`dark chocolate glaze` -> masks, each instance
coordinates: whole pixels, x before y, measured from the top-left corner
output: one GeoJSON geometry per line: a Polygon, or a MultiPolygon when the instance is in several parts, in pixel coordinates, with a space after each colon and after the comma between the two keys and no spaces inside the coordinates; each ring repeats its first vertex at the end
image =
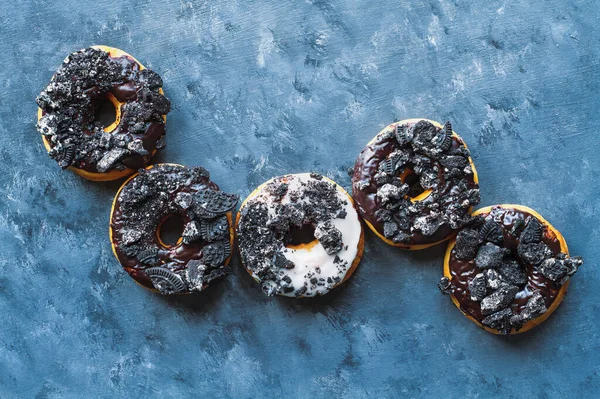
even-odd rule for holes
{"type": "MultiPolygon", "coordinates": [[[[397,148],[396,141],[392,135],[385,135],[379,134],[360,153],[355,163],[352,178],[353,183],[352,188],[352,196],[355,201],[357,209],[362,218],[366,220],[376,229],[379,234],[383,235],[383,225],[379,222],[375,216],[375,212],[381,207],[376,195],[378,187],[374,179],[380,164],[391,153],[397,148]],[[371,182],[365,189],[358,189],[355,183],[366,180],[371,182]]],[[[447,238],[454,233],[454,232],[448,224],[443,224],[435,233],[430,236],[425,236],[416,231],[411,235],[412,241],[406,245],[430,244],[447,238]]],[[[466,147],[462,139],[454,134],[452,144],[452,148],[466,147]]],[[[443,188],[440,192],[442,196],[452,192],[455,186],[447,184],[442,184],[443,188]]],[[[467,180],[467,186],[469,189],[479,187],[474,178],[474,173],[467,180]]],[[[411,122],[404,125],[410,128],[416,122],[411,122]]],[[[441,170],[438,176],[443,183],[444,181],[441,170]]],[[[437,126],[438,131],[442,130],[437,126]]],[[[386,130],[390,129],[389,125],[386,130]]]]}
{"type": "MultiPolygon", "coordinates": [[[[163,265],[169,264],[172,272],[183,272],[189,260],[202,260],[203,253],[202,249],[209,243],[203,240],[196,240],[187,244],[181,241],[171,246],[166,246],[161,243],[158,236],[159,225],[168,218],[174,215],[180,216],[185,224],[192,220],[187,213],[183,211],[178,212],[166,211],[161,214],[148,216],[149,224],[144,228],[150,230],[150,242],[145,243],[159,248],[157,257],[163,265]]],[[[127,218],[123,216],[121,197],[122,188],[116,196],[111,219],[112,242],[117,259],[132,278],[145,287],[153,289],[153,284],[144,271],[150,267],[141,263],[136,256],[128,256],[123,249],[121,232],[127,227],[127,218]]],[[[177,194],[183,192],[192,194],[205,189],[219,191],[218,185],[211,181],[207,175],[195,180],[192,184],[180,186],[176,191],[168,192],[164,201],[169,203],[173,202],[177,194]]],[[[165,180],[170,179],[177,174],[177,166],[173,165],[163,165],[156,165],[151,171],[159,168],[165,180]]],[[[227,236],[230,246],[234,245],[230,234],[231,224],[231,217],[229,213],[228,217],[229,225],[227,236]]],[[[135,175],[128,183],[137,178],[135,175]]]]}
{"type": "MultiPolygon", "coordinates": [[[[480,215],[496,222],[501,226],[504,238],[504,247],[510,249],[514,257],[527,271],[528,281],[526,285],[522,287],[511,304],[511,308],[515,314],[519,314],[535,291],[539,291],[544,299],[548,310],[560,292],[560,285],[545,277],[530,264],[525,264],[518,255],[517,250],[519,239],[512,236],[509,232],[518,219],[524,220],[533,215],[524,211],[513,209],[505,209],[496,205],[488,215],[480,215]]],[[[459,303],[461,310],[481,323],[484,317],[481,312],[480,302],[471,300],[468,285],[469,281],[482,270],[475,266],[474,260],[465,260],[457,259],[455,255],[455,248],[450,254],[449,265],[451,276],[451,281],[454,286],[453,295],[459,303]]],[[[551,249],[553,257],[562,252],[560,242],[554,233],[544,224],[544,233],[542,241],[551,249]]]]}

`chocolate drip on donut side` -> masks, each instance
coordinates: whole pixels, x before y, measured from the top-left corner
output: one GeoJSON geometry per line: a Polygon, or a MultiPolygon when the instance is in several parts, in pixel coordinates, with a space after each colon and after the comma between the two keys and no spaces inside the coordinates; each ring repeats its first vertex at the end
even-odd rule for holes
{"type": "Polygon", "coordinates": [[[570,258],[561,252],[560,241],[552,231],[540,223],[535,216],[522,210],[494,207],[488,215],[478,216],[459,233],[456,244],[451,253],[449,263],[451,277],[450,281],[445,281],[447,293],[451,293],[456,298],[462,311],[484,325],[496,329],[501,333],[507,334],[513,329],[518,330],[526,322],[540,316],[548,310],[557,298],[560,290],[568,277],[575,272],[582,262],[581,258],[577,257],[570,258]],[[565,265],[564,275],[553,274],[547,265],[556,261],[565,265]]]}
{"type": "Polygon", "coordinates": [[[446,129],[441,129],[426,121],[422,120],[389,128],[375,137],[358,156],[352,174],[352,195],[355,200],[360,215],[372,225],[380,234],[393,241],[407,245],[416,245],[433,243],[445,239],[469,220],[470,207],[479,204],[479,186],[476,182],[469,160],[470,154],[461,138],[454,136],[448,122],[446,129]],[[416,164],[420,174],[419,178],[427,183],[432,191],[429,196],[413,203],[409,198],[412,188],[402,182],[399,175],[416,164]],[[382,201],[382,195],[388,196],[382,201]]]}
{"type": "Polygon", "coordinates": [[[200,291],[213,281],[225,275],[224,265],[231,252],[230,232],[231,224],[228,215],[237,204],[237,196],[221,192],[216,184],[212,182],[206,169],[199,167],[190,168],[163,164],[142,171],[124,186],[115,201],[111,222],[113,244],[118,260],[126,271],[139,283],[149,288],[156,288],[163,294],[200,291]],[[157,232],[162,222],[173,215],[180,215],[185,225],[181,242],[170,246],[163,245],[159,240],[157,232]]]}
{"type": "Polygon", "coordinates": [[[49,154],[63,169],[72,166],[93,173],[104,172],[112,170],[137,169],[147,165],[153,152],[163,146],[161,139],[165,133],[165,127],[162,115],[166,115],[170,109],[170,102],[159,92],[163,81],[156,73],[147,69],[141,70],[136,61],[129,56],[113,57],[103,50],[88,48],[69,55],[48,86],[36,100],[42,111],[42,117],[38,123],[38,129],[45,137],[51,148],[49,154]],[[105,99],[107,95],[113,95],[120,103],[121,120],[113,131],[105,132],[102,124],[94,119],[98,101],[105,99]]]}

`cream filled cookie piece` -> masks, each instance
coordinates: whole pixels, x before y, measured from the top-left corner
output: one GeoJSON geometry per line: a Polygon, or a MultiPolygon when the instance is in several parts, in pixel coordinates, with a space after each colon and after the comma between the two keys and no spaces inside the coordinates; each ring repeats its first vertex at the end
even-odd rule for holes
{"type": "Polygon", "coordinates": [[[277,294],[292,297],[312,297],[325,294],[349,278],[356,268],[362,255],[364,242],[362,226],[350,196],[336,183],[318,174],[303,173],[277,177],[268,181],[255,190],[243,203],[239,213],[237,229],[239,249],[243,265],[256,281],[260,283],[263,290],[267,295],[277,294]]]}

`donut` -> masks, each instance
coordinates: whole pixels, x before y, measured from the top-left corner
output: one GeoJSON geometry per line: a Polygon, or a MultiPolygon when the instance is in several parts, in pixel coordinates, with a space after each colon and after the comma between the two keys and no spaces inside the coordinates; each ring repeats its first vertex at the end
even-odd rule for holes
{"type": "Polygon", "coordinates": [[[202,167],[189,167],[173,164],[158,164],[150,166],[129,178],[120,188],[114,199],[111,212],[109,233],[113,252],[125,271],[139,284],[164,295],[189,293],[202,291],[215,281],[224,277],[230,259],[234,236],[232,225],[232,211],[238,200],[237,196],[220,191],[217,185],[210,180],[209,172],[202,167]],[[172,244],[165,243],[161,238],[161,228],[172,217],[180,218],[183,228],[180,237],[172,244]]]}
{"type": "Polygon", "coordinates": [[[480,200],[477,172],[464,141],[453,130],[449,121],[443,126],[436,122],[424,119],[407,119],[390,125],[377,134],[360,153],[352,170],[352,195],[359,213],[369,228],[381,239],[389,245],[412,250],[422,249],[435,245],[448,239],[469,220],[472,207],[478,204],[480,200]]]}
{"type": "Polygon", "coordinates": [[[134,58],[122,50],[105,46],[93,46],[73,53],[68,56],[36,100],[39,107],[37,127],[42,136],[43,143],[49,154],[63,169],[67,168],[87,179],[97,181],[115,180],[129,175],[146,166],[157,149],[164,147],[166,114],[170,111],[170,102],[163,94],[161,77],[145,67],[134,58]],[[96,116],[102,106],[114,106],[115,120],[107,126],[96,116]]]}
{"type": "Polygon", "coordinates": [[[251,193],[242,204],[237,217],[237,227],[238,247],[242,263],[247,271],[260,285],[265,294],[305,298],[325,294],[348,279],[358,266],[364,249],[364,237],[361,223],[351,198],[346,191],[330,179],[315,173],[302,173],[276,177],[264,183],[251,193]]]}
{"type": "Polygon", "coordinates": [[[582,257],[570,257],[566,242],[560,232],[534,210],[520,205],[505,204],[482,208],[473,213],[473,219],[449,242],[444,261],[444,275],[439,284],[442,293],[447,294],[464,315],[488,332],[505,335],[525,332],[545,321],[562,301],[567,289],[569,279],[583,263],[582,257]]]}

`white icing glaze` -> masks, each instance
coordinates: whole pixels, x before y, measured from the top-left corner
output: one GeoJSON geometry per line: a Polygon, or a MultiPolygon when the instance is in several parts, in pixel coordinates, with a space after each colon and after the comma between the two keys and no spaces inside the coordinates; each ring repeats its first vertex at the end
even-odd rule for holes
{"type": "MultiPolygon", "coordinates": [[[[291,280],[294,291],[288,293],[280,292],[281,295],[295,297],[295,291],[306,285],[307,290],[302,296],[311,297],[325,294],[344,279],[358,253],[360,240],[362,233],[362,226],[356,211],[347,192],[333,181],[324,177],[324,180],[331,183],[335,186],[338,197],[343,203],[343,208],[347,214],[343,220],[332,215],[330,220],[333,224],[342,234],[343,248],[335,254],[329,255],[323,246],[318,242],[310,248],[293,249],[289,248],[284,248],[284,256],[295,264],[294,269],[280,269],[280,277],[288,276],[291,280]],[[324,278],[325,282],[320,285],[312,284],[309,280],[316,278],[324,278]],[[337,257],[342,261],[334,262],[337,257]],[[330,278],[330,282],[326,281],[330,278]]],[[[281,200],[282,204],[291,203],[290,194],[295,191],[300,193],[304,188],[301,184],[315,179],[308,173],[304,173],[277,177],[266,182],[245,201],[257,201],[262,202],[267,206],[270,218],[275,216],[275,204],[265,187],[273,181],[284,182],[288,183],[288,191],[281,200]]],[[[277,284],[272,281],[264,282],[273,289],[277,289],[277,284]]],[[[259,278],[251,272],[254,279],[260,282],[259,278]]]]}

